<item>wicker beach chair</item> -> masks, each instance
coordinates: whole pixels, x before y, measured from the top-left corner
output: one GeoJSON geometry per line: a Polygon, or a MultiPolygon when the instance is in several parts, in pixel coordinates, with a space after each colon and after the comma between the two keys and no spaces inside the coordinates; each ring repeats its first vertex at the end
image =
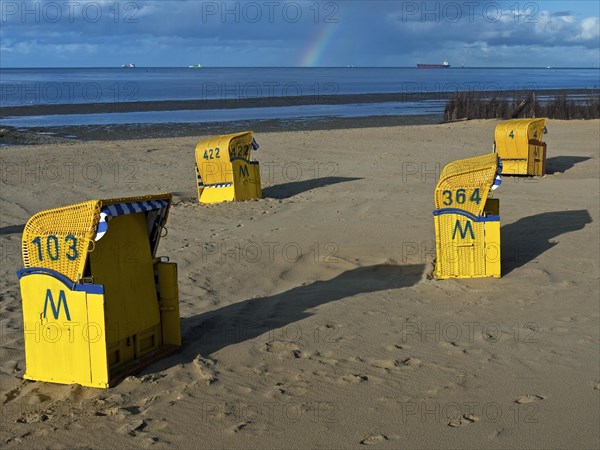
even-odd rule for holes
{"type": "Polygon", "coordinates": [[[442,171],[435,190],[434,199],[435,207],[434,216],[436,239],[436,263],[434,275],[438,278],[450,278],[501,277],[500,258],[500,231],[499,200],[487,196],[501,184],[499,173],[503,170],[498,157],[494,152],[486,155],[455,161],[446,165],[442,171]]]}
{"type": "Polygon", "coordinates": [[[155,256],[171,202],[171,193],[150,196],[88,201],[59,208],[42,211],[31,217],[23,232],[22,251],[24,268],[18,271],[22,300],[25,341],[26,370],[24,378],[65,384],[73,383],[94,387],[107,387],[121,378],[178,349],[181,345],[176,264],[163,261],[155,256]]]}
{"type": "Polygon", "coordinates": [[[199,142],[195,150],[195,164],[197,180],[198,197],[199,203],[217,203],[227,201],[239,201],[262,198],[259,163],[251,158],[252,150],[257,150],[258,146],[251,131],[241,133],[219,136],[199,142]]]}
{"type": "Polygon", "coordinates": [[[502,122],[497,125],[495,131],[494,150],[503,161],[503,174],[510,175],[532,175],[543,176],[546,171],[546,160],[547,144],[542,140],[546,130],[546,118],[536,119],[516,119],[502,122]]]}

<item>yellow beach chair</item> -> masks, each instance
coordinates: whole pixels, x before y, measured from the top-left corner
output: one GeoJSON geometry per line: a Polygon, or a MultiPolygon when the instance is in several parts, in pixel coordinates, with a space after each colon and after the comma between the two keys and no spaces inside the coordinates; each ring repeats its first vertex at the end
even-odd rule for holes
{"type": "Polygon", "coordinates": [[[501,182],[499,174],[503,171],[497,154],[491,153],[486,155],[460,160],[447,164],[442,171],[435,190],[434,199],[435,207],[434,216],[436,239],[436,262],[434,274],[438,279],[451,278],[501,277],[499,199],[487,198],[491,191],[497,188],[501,182]]]}
{"type": "Polygon", "coordinates": [[[546,168],[546,157],[547,145],[543,140],[543,136],[546,132],[546,117],[537,119],[515,119],[502,122],[496,126],[495,131],[494,150],[503,161],[503,174],[514,175],[534,175],[541,176],[545,174],[546,168]]]}
{"type": "Polygon", "coordinates": [[[195,163],[197,179],[198,197],[200,203],[218,203],[226,201],[239,201],[262,198],[259,163],[251,159],[251,151],[259,148],[253,137],[253,132],[249,131],[241,133],[218,136],[198,143],[195,150],[195,163]]]}
{"type": "Polygon", "coordinates": [[[89,201],[39,212],[28,221],[23,232],[22,251],[24,268],[18,271],[22,299],[25,345],[26,368],[24,379],[106,388],[120,379],[177,350],[181,344],[176,264],[154,257],[166,222],[171,201],[171,193],[151,196],[89,201]]]}

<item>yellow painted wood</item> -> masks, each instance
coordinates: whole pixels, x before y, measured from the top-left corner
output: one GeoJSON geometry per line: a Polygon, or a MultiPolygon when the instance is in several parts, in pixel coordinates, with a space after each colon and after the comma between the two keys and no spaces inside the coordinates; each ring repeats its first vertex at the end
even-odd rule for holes
{"type": "MultiPolygon", "coordinates": [[[[100,240],[94,242],[101,208],[111,204],[153,200],[167,200],[170,206],[171,193],[149,196],[90,201],[38,213],[30,219],[23,235],[24,272],[19,272],[23,313],[26,368],[25,379],[105,388],[133,370],[138,370],[175,350],[181,345],[176,263],[157,263],[152,253],[148,231],[148,213],[142,212],[117,216],[110,219],[107,232],[100,240]],[[75,213],[75,218],[69,217],[69,212],[75,213]]],[[[163,226],[168,214],[168,205],[163,218],[163,226]]]]}
{"type": "MultiPolygon", "coordinates": [[[[112,347],[118,340],[121,353],[117,366],[142,355],[136,351],[136,342],[141,338],[138,333],[160,324],[160,316],[154,276],[153,259],[151,255],[145,213],[118,216],[110,220],[108,231],[103,238],[96,242],[96,247],[90,255],[90,268],[96,284],[103,285],[105,290],[105,318],[114,330],[107,344],[112,347]]],[[[161,340],[157,336],[156,343],[161,340]]]]}
{"type": "Polygon", "coordinates": [[[159,262],[156,265],[159,287],[159,302],[162,327],[163,343],[179,346],[181,345],[179,298],[177,278],[177,265],[173,263],[159,262]]]}
{"type": "Polygon", "coordinates": [[[90,352],[90,367],[92,374],[92,383],[90,386],[102,388],[109,388],[110,379],[109,367],[107,363],[107,340],[105,312],[104,295],[94,294],[87,294],[88,322],[84,332],[84,338],[89,342],[90,352]]]}
{"type": "Polygon", "coordinates": [[[540,176],[545,174],[546,149],[546,143],[543,142],[543,136],[546,125],[547,118],[540,118],[536,119],[515,119],[502,122],[496,126],[495,133],[494,148],[503,162],[502,173],[510,175],[535,175],[540,176]]]}
{"type": "Polygon", "coordinates": [[[252,153],[253,131],[219,136],[198,143],[195,150],[195,157],[198,193],[199,203],[219,203],[225,201],[243,201],[262,197],[259,163],[252,160],[252,153]]]}
{"type": "MultiPolygon", "coordinates": [[[[485,244],[485,256],[486,272],[487,276],[499,278],[501,277],[501,252],[500,229],[500,221],[493,221],[491,222],[484,222],[485,244]]],[[[489,216],[500,216],[500,210],[499,199],[493,198],[487,198],[484,215],[489,216]]]]}
{"type": "Polygon", "coordinates": [[[457,278],[500,277],[500,236],[499,203],[498,199],[488,198],[498,170],[498,156],[494,153],[461,160],[447,164],[442,171],[435,190],[434,201],[436,208],[434,212],[434,221],[436,237],[436,263],[434,273],[437,278],[457,278]]]}
{"type": "Polygon", "coordinates": [[[88,318],[86,292],[73,292],[65,284],[53,277],[45,274],[35,274],[21,278],[20,285],[23,298],[29,300],[23,302],[23,319],[25,343],[26,367],[24,378],[59,383],[77,383],[88,386],[92,385],[92,374],[90,366],[90,346],[84,335],[88,318]]]}

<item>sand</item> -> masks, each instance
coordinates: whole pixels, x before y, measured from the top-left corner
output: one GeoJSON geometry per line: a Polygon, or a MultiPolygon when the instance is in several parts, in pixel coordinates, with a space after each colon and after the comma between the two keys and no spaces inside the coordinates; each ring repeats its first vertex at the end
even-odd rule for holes
{"type": "Polygon", "coordinates": [[[449,161],[491,151],[495,121],[473,121],[453,124],[319,131],[264,133],[258,136],[264,200],[201,207],[194,198],[193,148],[202,136],[128,141],[112,141],[2,148],[0,323],[0,445],[9,448],[199,447],[204,448],[415,448],[596,448],[600,445],[599,292],[599,159],[600,121],[553,121],[548,122],[548,174],[540,178],[506,178],[495,195],[501,202],[503,278],[438,281],[428,278],[434,257],[433,191],[440,169],[449,161]],[[29,217],[40,210],[89,199],[172,191],[175,199],[159,253],[178,263],[183,350],[106,390],[25,381],[21,308],[16,270],[22,266],[19,251],[22,227],[29,217]]]}

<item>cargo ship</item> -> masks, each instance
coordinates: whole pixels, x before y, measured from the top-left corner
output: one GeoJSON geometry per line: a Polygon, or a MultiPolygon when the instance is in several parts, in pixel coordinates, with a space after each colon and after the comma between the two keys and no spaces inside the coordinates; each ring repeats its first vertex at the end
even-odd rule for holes
{"type": "Polygon", "coordinates": [[[417,68],[449,68],[450,66],[451,65],[447,62],[449,61],[445,61],[441,64],[417,64],[417,68]]]}

